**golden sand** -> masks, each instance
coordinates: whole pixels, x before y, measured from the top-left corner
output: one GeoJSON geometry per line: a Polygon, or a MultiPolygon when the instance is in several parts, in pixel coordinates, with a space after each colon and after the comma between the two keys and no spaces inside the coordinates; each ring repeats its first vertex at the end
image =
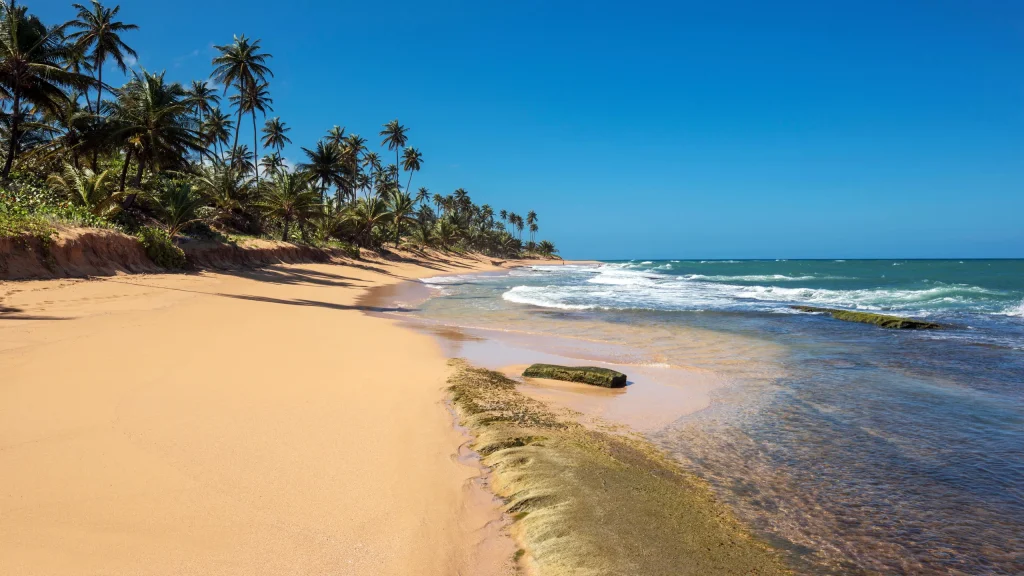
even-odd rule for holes
{"type": "Polygon", "coordinates": [[[474,493],[469,481],[480,472],[454,458],[463,439],[443,403],[447,361],[429,336],[401,329],[391,320],[364,315],[357,298],[365,289],[411,278],[494,268],[486,259],[440,258],[425,262],[282,265],[247,272],[125,276],[102,279],[0,282],[0,574],[207,575],[505,574],[514,545],[493,538],[500,510],[492,500],[474,493]]]}

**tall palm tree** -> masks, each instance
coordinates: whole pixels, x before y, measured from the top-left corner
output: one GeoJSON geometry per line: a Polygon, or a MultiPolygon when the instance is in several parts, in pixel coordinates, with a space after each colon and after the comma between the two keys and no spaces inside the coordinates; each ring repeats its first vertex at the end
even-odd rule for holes
{"type": "Polygon", "coordinates": [[[423,159],[422,155],[419,150],[413,147],[404,149],[402,161],[402,166],[409,174],[409,178],[407,183],[406,192],[408,193],[411,185],[411,181],[413,173],[420,170],[423,159]]]}
{"type": "Polygon", "coordinates": [[[223,157],[223,148],[229,140],[231,135],[231,130],[234,124],[230,117],[218,108],[212,108],[201,126],[201,131],[205,145],[214,147],[216,153],[218,157],[223,157]],[[221,148],[217,151],[218,146],[221,148]]]}
{"type": "Polygon", "coordinates": [[[432,202],[435,204],[438,214],[442,216],[442,207],[444,204],[444,197],[438,193],[435,193],[432,198],[432,202]]]}
{"type": "Polygon", "coordinates": [[[335,125],[330,129],[328,130],[326,139],[330,142],[338,146],[342,146],[344,142],[345,138],[345,128],[340,126],[335,125]]]}
{"type": "Polygon", "coordinates": [[[321,206],[316,191],[311,187],[309,178],[305,174],[282,171],[275,174],[270,184],[261,198],[256,204],[268,217],[280,219],[283,224],[282,241],[289,241],[290,227],[293,221],[301,226],[304,221],[314,215],[321,206]]]}
{"type": "Polygon", "coordinates": [[[417,204],[423,204],[430,199],[430,195],[429,190],[425,187],[420,187],[416,195],[415,200],[417,204]]]}
{"type": "Polygon", "coordinates": [[[354,199],[358,188],[358,183],[360,172],[359,167],[360,159],[366,150],[366,139],[354,133],[345,138],[343,146],[343,156],[345,161],[348,192],[350,196],[354,199]]]}
{"type": "Polygon", "coordinates": [[[540,229],[535,221],[534,223],[529,224],[530,240],[530,244],[534,246],[536,232],[540,229]]]}
{"type": "Polygon", "coordinates": [[[503,209],[499,211],[499,217],[502,222],[503,229],[504,227],[505,229],[505,223],[507,222],[508,218],[509,215],[507,210],[503,209]]]}
{"type": "MultiPolygon", "coordinates": [[[[314,150],[302,148],[307,157],[307,162],[299,165],[299,168],[309,173],[312,180],[319,183],[321,203],[325,203],[326,191],[332,186],[340,187],[344,180],[344,170],[342,153],[339,147],[325,140],[320,140],[314,150]]],[[[340,192],[338,198],[340,208],[340,192]]]]}
{"type": "Polygon", "coordinates": [[[534,240],[534,234],[536,230],[537,215],[535,211],[530,210],[527,215],[526,219],[526,223],[531,233],[531,244],[534,240]]]}
{"type": "Polygon", "coordinates": [[[71,27],[79,30],[67,36],[70,40],[74,40],[83,50],[92,50],[93,68],[97,76],[96,86],[98,91],[94,113],[99,114],[103,88],[103,66],[108,59],[112,59],[122,73],[127,73],[128,67],[125,61],[125,57],[137,58],[137,53],[120,38],[121,33],[138,29],[138,25],[128,24],[114,20],[120,9],[120,5],[109,9],[104,7],[96,0],[92,0],[89,7],[76,3],[72,5],[77,11],[77,19],[67,23],[71,27]]]}
{"type": "Polygon", "coordinates": [[[287,134],[291,129],[282,122],[278,116],[269,120],[267,120],[262,130],[263,136],[262,143],[265,148],[269,148],[277,152],[283,150],[284,146],[292,142],[287,134]]]}
{"type": "Polygon", "coordinates": [[[394,150],[396,155],[396,168],[400,163],[400,153],[405,146],[408,140],[407,133],[407,129],[396,119],[385,124],[379,135],[384,137],[381,144],[387,146],[388,150],[394,150]]]}
{"type": "MultiPolygon", "coordinates": [[[[261,52],[260,40],[251,41],[244,35],[235,37],[232,44],[218,46],[214,47],[220,54],[213,59],[214,70],[212,74],[213,79],[224,86],[225,95],[229,87],[234,87],[239,95],[243,95],[248,91],[253,90],[258,82],[266,82],[267,77],[273,77],[273,73],[266,63],[273,55],[261,52]]],[[[239,105],[233,147],[237,145],[241,118],[245,110],[239,105]]],[[[238,103],[242,104],[245,100],[241,98],[238,103]]]]}
{"type": "Polygon", "coordinates": [[[381,169],[381,163],[378,154],[375,152],[369,151],[371,152],[364,152],[362,160],[363,167],[366,171],[369,178],[370,190],[374,190],[375,178],[376,173],[381,169]]]}
{"type": "Polygon", "coordinates": [[[28,106],[56,114],[69,99],[66,89],[85,90],[94,83],[91,77],[67,69],[65,65],[72,51],[63,38],[67,24],[48,28],[35,15],[28,15],[25,7],[18,6],[12,2],[0,1],[0,100],[8,100],[10,111],[7,115],[8,150],[0,178],[8,178],[24,134],[24,116],[28,106]]]}
{"type": "Polygon", "coordinates": [[[272,105],[273,101],[269,95],[268,84],[263,81],[256,81],[248,86],[245,90],[231,97],[231,101],[242,110],[251,114],[252,118],[254,148],[253,149],[253,168],[256,175],[256,184],[259,185],[259,170],[255,160],[259,153],[258,133],[255,113],[260,112],[265,116],[268,110],[273,110],[272,105]]]}
{"type": "Polygon", "coordinates": [[[187,90],[188,99],[192,108],[193,112],[197,114],[199,123],[203,123],[207,114],[211,113],[214,108],[220,104],[220,98],[212,87],[205,81],[199,81],[193,80],[190,87],[187,90]]]}

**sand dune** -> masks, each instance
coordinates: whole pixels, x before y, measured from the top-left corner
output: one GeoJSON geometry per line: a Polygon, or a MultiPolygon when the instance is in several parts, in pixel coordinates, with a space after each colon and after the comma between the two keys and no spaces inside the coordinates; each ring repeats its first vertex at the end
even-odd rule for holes
{"type": "Polygon", "coordinates": [[[25,575],[72,574],[319,574],[502,574],[515,547],[492,537],[498,507],[466,486],[479,472],[453,458],[462,439],[443,403],[446,362],[430,337],[401,329],[390,320],[363,315],[357,298],[366,288],[420,276],[491,268],[486,260],[451,259],[420,264],[368,262],[357,265],[281,265],[251,272],[126,276],[103,279],[0,283],[0,573],[25,575]]]}

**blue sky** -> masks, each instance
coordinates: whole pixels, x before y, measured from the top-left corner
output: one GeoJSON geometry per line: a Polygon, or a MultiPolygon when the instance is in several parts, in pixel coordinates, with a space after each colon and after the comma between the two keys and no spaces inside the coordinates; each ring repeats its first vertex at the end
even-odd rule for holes
{"type": "MultiPolygon", "coordinates": [[[[424,153],[424,167],[412,182],[445,194],[463,186],[477,202],[522,213],[538,211],[542,237],[555,241],[567,258],[1024,257],[1024,3],[1015,0],[808,2],[571,2],[532,0],[513,2],[388,2],[228,0],[121,0],[122,18],[143,28],[125,38],[140,52],[140,64],[182,81],[208,76],[214,44],[230,43],[233,33],[258,37],[273,56],[275,113],[294,129],[286,157],[296,161],[334,123],[378,142],[379,125],[396,117],[410,129],[410,142],[424,153]]],[[[70,1],[35,0],[26,4],[49,24],[70,18],[70,1]]]]}

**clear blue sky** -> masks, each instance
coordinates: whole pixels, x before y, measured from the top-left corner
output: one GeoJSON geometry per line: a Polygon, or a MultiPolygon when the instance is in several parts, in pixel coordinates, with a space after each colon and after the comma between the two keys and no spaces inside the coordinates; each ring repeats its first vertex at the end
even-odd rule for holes
{"type": "MultiPolygon", "coordinates": [[[[540,214],[541,238],[552,238],[567,257],[615,258],[980,257],[1024,257],[1024,3],[1018,0],[801,2],[567,2],[546,0],[409,2],[221,0],[121,0],[123,18],[143,28],[125,38],[140,52],[140,64],[182,81],[208,76],[214,44],[230,43],[233,33],[259,37],[273,57],[275,113],[294,129],[285,156],[294,161],[331,126],[338,123],[375,141],[381,124],[396,117],[410,129],[411,142],[425,154],[425,166],[412,182],[445,194],[464,186],[475,201],[523,213],[533,208],[540,214]]],[[[66,0],[33,0],[26,4],[49,24],[71,17],[66,0]]]]}

